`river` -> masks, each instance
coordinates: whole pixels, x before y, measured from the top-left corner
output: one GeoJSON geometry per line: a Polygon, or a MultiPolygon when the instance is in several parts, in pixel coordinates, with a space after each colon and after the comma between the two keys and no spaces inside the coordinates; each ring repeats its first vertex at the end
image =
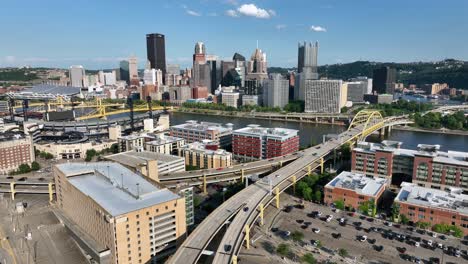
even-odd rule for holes
{"type": "MultiPolygon", "coordinates": [[[[184,123],[188,120],[195,120],[208,122],[223,123],[221,124],[232,123],[235,129],[242,128],[250,124],[258,124],[264,127],[279,127],[295,129],[299,130],[300,142],[301,146],[306,147],[310,144],[316,144],[322,141],[323,135],[330,134],[338,134],[347,129],[343,126],[338,125],[318,124],[304,123],[277,121],[236,117],[231,117],[207,115],[188,113],[170,112],[170,119],[171,125],[176,125],[184,123]]],[[[390,140],[394,140],[403,142],[402,148],[415,149],[418,144],[437,144],[441,145],[441,150],[468,151],[468,137],[461,135],[454,135],[431,133],[397,130],[394,129],[386,138],[390,140]]],[[[368,138],[372,142],[379,141],[379,136],[373,135],[368,138]]]]}

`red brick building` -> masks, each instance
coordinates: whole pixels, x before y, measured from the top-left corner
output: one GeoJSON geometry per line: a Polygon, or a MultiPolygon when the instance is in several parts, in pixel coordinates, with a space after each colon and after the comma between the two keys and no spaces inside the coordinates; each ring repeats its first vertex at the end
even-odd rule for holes
{"type": "Polygon", "coordinates": [[[373,178],[367,177],[363,174],[343,171],[324,187],[324,200],[325,204],[330,205],[340,200],[344,201],[345,206],[357,209],[365,202],[373,200],[376,207],[389,181],[383,178],[373,178]]]}
{"type": "Polygon", "coordinates": [[[299,140],[298,131],[296,130],[281,128],[264,128],[257,125],[249,125],[248,127],[236,130],[233,133],[233,139],[232,148],[234,156],[239,159],[246,160],[254,160],[267,159],[293,153],[299,150],[299,140]]]}
{"type": "Polygon", "coordinates": [[[441,190],[422,187],[416,184],[403,182],[401,186],[401,190],[395,199],[395,203],[399,205],[400,214],[404,215],[410,219],[413,223],[420,222],[428,222],[433,225],[438,224],[445,224],[454,225],[462,229],[467,236],[468,232],[468,195],[462,194],[462,190],[458,188],[452,188],[448,191],[441,190]]]}
{"type": "Polygon", "coordinates": [[[5,174],[18,169],[21,164],[27,164],[31,165],[32,162],[35,161],[35,156],[33,146],[32,138],[19,133],[9,132],[0,133],[0,174],[5,174]]]}
{"type": "Polygon", "coordinates": [[[193,88],[192,89],[192,98],[196,99],[203,98],[207,98],[208,96],[208,88],[205,86],[197,86],[193,88]]]}

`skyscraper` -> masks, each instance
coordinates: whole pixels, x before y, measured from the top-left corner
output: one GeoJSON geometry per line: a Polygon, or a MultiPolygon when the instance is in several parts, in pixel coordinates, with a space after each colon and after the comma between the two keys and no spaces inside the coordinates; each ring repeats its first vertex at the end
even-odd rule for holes
{"type": "Polygon", "coordinates": [[[382,67],[373,71],[373,92],[377,92],[379,94],[384,94],[386,93],[391,94],[393,93],[393,89],[396,82],[396,70],[387,66],[386,67],[382,67]]]}
{"type": "Polygon", "coordinates": [[[251,59],[248,63],[247,72],[247,79],[258,79],[260,80],[268,78],[267,71],[267,64],[266,53],[262,52],[263,51],[257,48],[253,54],[252,53],[251,59]]]}
{"type": "Polygon", "coordinates": [[[146,35],[147,47],[147,58],[150,63],[151,68],[163,70],[163,77],[166,73],[166,68],[165,45],[165,36],[161,34],[156,33],[146,35]]]}
{"type": "Polygon", "coordinates": [[[127,60],[122,60],[121,62],[120,60],[120,65],[119,69],[120,73],[120,79],[126,81],[128,83],[130,83],[129,65],[129,61],[127,60]]]}
{"type": "Polygon", "coordinates": [[[133,56],[128,59],[129,64],[129,81],[135,80],[139,80],[138,73],[137,59],[135,56],[133,56]]]}
{"type": "Polygon", "coordinates": [[[282,108],[288,103],[289,93],[289,82],[287,79],[283,78],[281,74],[277,73],[275,74],[270,74],[269,79],[264,81],[264,90],[263,88],[264,96],[264,105],[270,107],[278,107],[282,108]]]}
{"type": "Polygon", "coordinates": [[[313,45],[310,41],[309,43],[304,42],[304,44],[299,43],[298,46],[298,73],[302,72],[304,67],[311,67],[313,73],[317,73],[317,69],[318,63],[317,64],[318,56],[318,51],[319,45],[316,41],[313,45]]]}
{"type": "Polygon", "coordinates": [[[199,63],[201,64],[205,62],[206,60],[205,56],[206,54],[206,48],[204,43],[202,42],[197,42],[194,49],[193,59],[193,63],[199,63]]]}
{"type": "Polygon", "coordinates": [[[341,80],[305,80],[305,112],[316,113],[340,113],[342,107],[345,106],[347,97],[347,85],[344,85],[341,80]]]}
{"type": "Polygon", "coordinates": [[[83,66],[79,65],[73,65],[69,68],[69,72],[70,82],[71,86],[76,87],[83,87],[85,74],[85,70],[83,66]]]}

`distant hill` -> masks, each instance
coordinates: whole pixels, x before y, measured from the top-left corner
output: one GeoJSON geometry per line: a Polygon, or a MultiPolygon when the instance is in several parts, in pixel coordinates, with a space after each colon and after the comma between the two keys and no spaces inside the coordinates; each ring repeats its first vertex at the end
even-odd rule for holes
{"type": "MultiPolygon", "coordinates": [[[[347,80],[354,77],[363,76],[372,77],[372,73],[374,69],[384,66],[389,66],[397,69],[398,73],[398,81],[407,84],[415,84],[419,85],[438,82],[441,83],[448,83],[450,87],[468,89],[468,62],[450,59],[442,61],[434,62],[393,63],[386,63],[363,61],[358,61],[350,63],[319,66],[318,70],[321,77],[327,77],[331,79],[340,79],[347,80]]],[[[285,74],[289,71],[295,70],[295,68],[270,67],[268,72],[276,72],[285,74]]]]}

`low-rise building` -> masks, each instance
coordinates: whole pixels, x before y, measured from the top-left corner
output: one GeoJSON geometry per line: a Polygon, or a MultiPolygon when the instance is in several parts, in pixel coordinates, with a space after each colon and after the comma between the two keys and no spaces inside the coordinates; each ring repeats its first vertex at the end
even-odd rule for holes
{"type": "Polygon", "coordinates": [[[299,141],[298,130],[282,128],[265,128],[258,125],[250,125],[244,128],[233,131],[233,140],[232,149],[235,158],[243,160],[254,160],[267,159],[284,155],[295,152],[299,150],[299,141]]]}
{"type": "Polygon", "coordinates": [[[17,170],[21,164],[26,164],[31,165],[32,162],[35,161],[35,156],[32,139],[30,136],[21,133],[13,132],[4,132],[0,134],[0,174],[7,174],[12,171],[17,170]]]}
{"type": "Polygon", "coordinates": [[[224,149],[228,149],[231,145],[232,137],[232,129],[233,125],[229,123],[224,126],[219,123],[203,122],[197,123],[199,122],[192,120],[188,120],[185,124],[175,125],[170,128],[170,135],[176,137],[185,139],[186,143],[200,142],[206,139],[218,142],[219,147],[224,149]]]}
{"type": "Polygon", "coordinates": [[[329,205],[339,201],[343,201],[345,206],[349,208],[359,209],[361,205],[367,202],[373,204],[373,208],[376,208],[379,202],[381,197],[385,190],[389,180],[382,178],[371,178],[367,177],[363,174],[343,171],[327,184],[324,188],[324,200],[325,204],[329,205]]]}
{"type": "Polygon", "coordinates": [[[108,162],[96,163],[63,163],[55,166],[54,173],[59,216],[81,245],[85,245],[89,255],[100,263],[163,263],[165,258],[174,252],[186,234],[186,222],[185,199],[153,181],[147,179],[116,163],[108,162]]]}
{"type": "MultiPolygon", "coordinates": [[[[468,152],[448,151],[439,151],[441,145],[433,145],[419,144],[417,150],[405,149],[401,148],[401,142],[389,141],[382,141],[382,143],[376,143],[360,142],[352,152],[351,170],[357,172],[362,172],[369,176],[383,177],[392,178],[393,175],[398,174],[406,175],[408,180],[412,179],[412,182],[421,186],[439,189],[444,189],[450,187],[459,187],[468,192],[468,152]]],[[[400,182],[395,183],[400,184],[400,182]]]]}
{"type": "Polygon", "coordinates": [[[172,155],[178,155],[178,151],[181,147],[185,145],[185,140],[182,138],[170,136],[162,134],[158,134],[157,136],[150,141],[145,142],[145,150],[147,151],[160,153],[172,155]]]}
{"type": "Polygon", "coordinates": [[[142,151],[127,151],[129,152],[124,152],[106,156],[105,158],[109,160],[114,161],[133,169],[154,180],[159,182],[159,175],[165,175],[176,172],[185,171],[185,166],[184,159],[180,158],[181,157],[171,155],[154,152],[142,151]]]}
{"type": "Polygon", "coordinates": [[[213,141],[207,140],[202,141],[204,142],[195,142],[184,146],[179,149],[179,156],[184,157],[186,165],[193,166],[197,167],[201,169],[207,169],[228,167],[232,165],[232,153],[226,151],[218,148],[218,143],[213,141]]]}
{"type": "Polygon", "coordinates": [[[371,104],[391,104],[393,101],[393,95],[391,94],[365,94],[364,96],[364,100],[365,102],[369,102],[371,104]]]}
{"type": "Polygon", "coordinates": [[[395,203],[399,205],[399,209],[400,215],[405,215],[412,223],[421,222],[428,222],[433,225],[438,224],[445,224],[457,226],[463,230],[466,236],[468,233],[468,195],[462,194],[462,190],[458,188],[449,188],[448,191],[422,187],[412,183],[402,182],[400,191],[395,199],[395,203]]]}
{"type": "Polygon", "coordinates": [[[222,102],[224,105],[232,107],[237,108],[239,104],[240,94],[239,92],[233,91],[223,91],[221,94],[221,98],[222,102]]]}
{"type": "Polygon", "coordinates": [[[93,149],[98,152],[106,149],[110,149],[113,144],[117,143],[117,141],[104,139],[99,141],[93,140],[88,140],[81,142],[66,141],[50,142],[41,142],[35,143],[35,148],[40,151],[49,153],[53,155],[55,159],[59,160],[62,159],[70,160],[73,159],[85,159],[87,151],[93,149]]]}

